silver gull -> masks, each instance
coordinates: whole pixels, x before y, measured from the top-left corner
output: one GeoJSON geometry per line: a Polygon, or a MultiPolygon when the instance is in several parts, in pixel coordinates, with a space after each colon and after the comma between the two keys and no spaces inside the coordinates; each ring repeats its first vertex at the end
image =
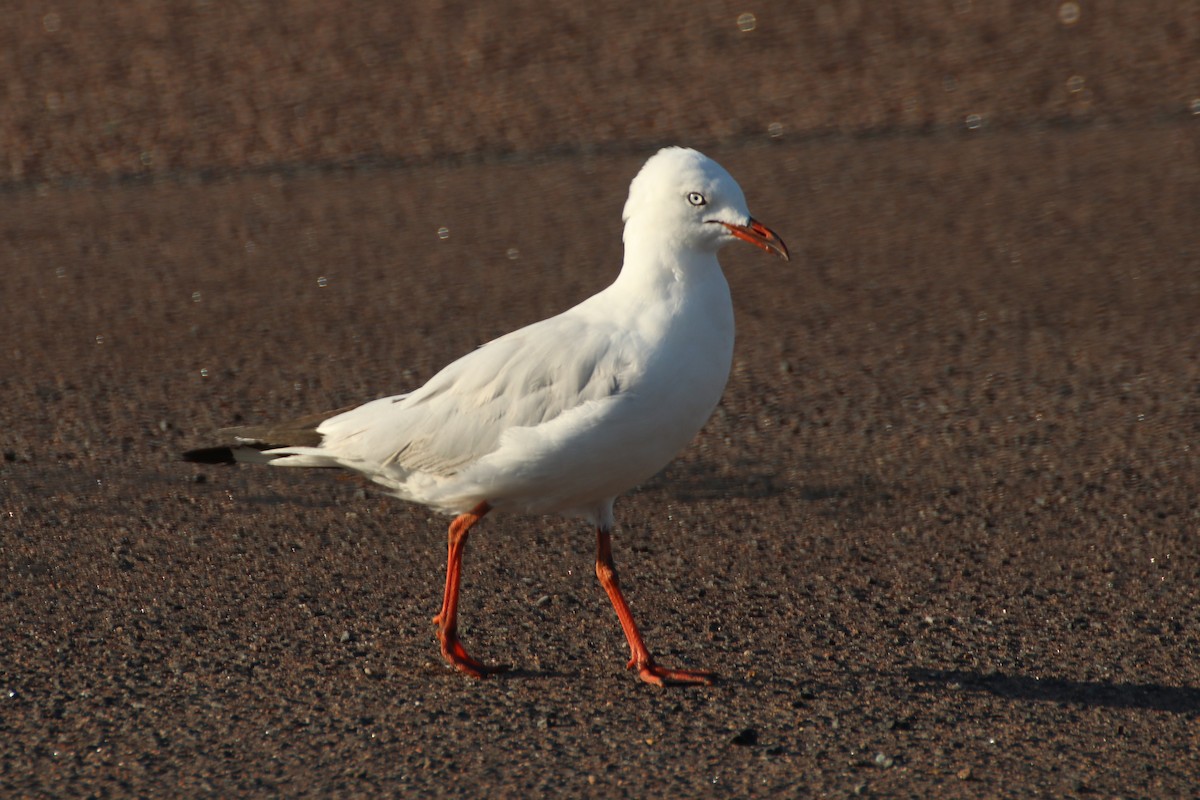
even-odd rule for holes
{"type": "Polygon", "coordinates": [[[695,150],[671,147],[651,157],[632,182],[624,211],[624,264],[613,284],[567,311],[495,339],[448,365],[417,390],[278,425],[226,429],[226,444],[187,452],[185,459],[205,463],[244,461],[287,467],[337,467],[363,475],[400,498],[457,515],[449,526],[447,571],[442,607],[434,618],[443,656],[460,671],[478,678],[507,667],[485,665],[468,654],[456,632],[462,554],[472,527],[491,511],[583,518],[597,530],[596,574],[614,607],[632,652],[627,666],[649,684],[710,684],[714,675],[704,670],[666,668],[656,662],[643,641],[619,585],[610,547],[616,497],[654,475],[691,441],[718,404],[730,371],[734,340],[734,319],[729,290],[717,259],[718,249],[740,239],[788,260],[788,250],[776,234],[750,217],[741,188],[724,168],[695,150]]]}

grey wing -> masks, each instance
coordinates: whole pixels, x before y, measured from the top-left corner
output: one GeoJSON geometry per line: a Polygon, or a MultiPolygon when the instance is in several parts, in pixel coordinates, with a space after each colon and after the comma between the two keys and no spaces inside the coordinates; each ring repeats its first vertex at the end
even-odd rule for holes
{"type": "Polygon", "coordinates": [[[612,328],[556,317],[517,331],[489,343],[447,366],[420,389],[406,395],[378,400],[326,421],[318,428],[324,439],[321,449],[389,469],[449,476],[498,448],[506,430],[540,425],[579,405],[621,392],[636,368],[623,334],[612,328]]]}

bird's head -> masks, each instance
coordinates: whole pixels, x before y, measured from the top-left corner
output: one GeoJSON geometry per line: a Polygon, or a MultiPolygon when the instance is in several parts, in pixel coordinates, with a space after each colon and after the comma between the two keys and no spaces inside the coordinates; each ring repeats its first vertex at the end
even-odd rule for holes
{"type": "Polygon", "coordinates": [[[715,161],[692,149],[669,147],[661,150],[647,161],[632,183],[624,211],[626,246],[631,246],[631,237],[647,237],[680,249],[714,253],[730,241],[743,240],[789,261],[788,249],[773,231],[750,217],[742,189],[728,172],[715,161]]]}

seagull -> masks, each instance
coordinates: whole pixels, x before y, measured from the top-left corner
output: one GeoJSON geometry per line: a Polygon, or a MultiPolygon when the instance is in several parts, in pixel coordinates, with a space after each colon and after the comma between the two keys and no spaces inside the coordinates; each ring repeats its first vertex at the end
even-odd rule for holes
{"type": "Polygon", "coordinates": [[[471,530],[491,511],[581,518],[597,530],[596,575],[614,607],[632,654],[627,666],[649,684],[712,684],[714,672],[660,666],[645,644],[621,590],[611,548],[615,498],[661,471],[693,438],[716,408],[730,373],[734,341],[734,317],[729,289],[716,255],[724,245],[740,240],[789,261],[788,250],[779,236],[750,216],[741,187],[721,165],[693,149],[668,147],[651,156],[633,180],[623,212],[624,263],[613,284],[566,311],[497,338],[449,364],[417,390],[279,424],[225,429],[223,445],[185,452],[184,460],[201,463],[263,462],[282,467],[339,468],[367,477],[401,499],[455,515],[449,526],[447,567],[442,606],[433,620],[443,656],[453,667],[477,679],[509,667],[486,664],[470,656],[457,634],[462,557],[471,530]]]}

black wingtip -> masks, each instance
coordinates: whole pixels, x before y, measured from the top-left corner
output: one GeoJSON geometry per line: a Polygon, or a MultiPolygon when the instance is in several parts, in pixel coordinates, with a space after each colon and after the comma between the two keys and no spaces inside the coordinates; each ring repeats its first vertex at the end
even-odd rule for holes
{"type": "Polygon", "coordinates": [[[232,464],[237,463],[231,447],[212,447],[190,450],[182,453],[182,459],[187,462],[206,464],[232,464]]]}

